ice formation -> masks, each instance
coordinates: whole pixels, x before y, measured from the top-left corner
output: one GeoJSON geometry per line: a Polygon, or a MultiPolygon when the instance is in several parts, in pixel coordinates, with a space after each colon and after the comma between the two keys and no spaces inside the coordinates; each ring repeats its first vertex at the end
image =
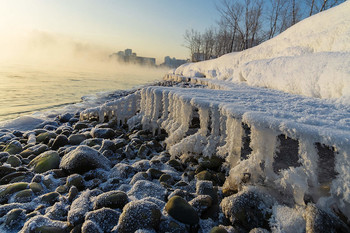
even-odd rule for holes
{"type": "MultiPolygon", "coordinates": [[[[249,50],[224,56],[215,60],[185,65],[177,69],[175,74],[167,74],[164,80],[182,81],[206,85],[210,89],[165,87],[146,87],[126,97],[99,107],[82,112],[81,119],[95,118],[102,121],[114,119],[121,123],[127,120],[131,126],[137,123],[156,134],[163,128],[169,134],[165,141],[171,155],[194,154],[205,156],[219,155],[230,163],[231,169],[225,183],[225,187],[239,187],[242,183],[242,177],[250,178],[244,182],[263,187],[275,193],[280,193],[292,200],[293,204],[304,205],[305,196],[311,197],[314,201],[327,206],[335,205],[350,219],[350,105],[345,101],[350,95],[350,14],[350,2],[346,2],[338,7],[305,20],[275,38],[249,50]],[[295,154],[279,153],[285,139],[295,142],[297,149],[295,154]],[[204,73],[207,78],[193,77],[197,73],[204,73]],[[279,91],[260,87],[261,86],[283,90],[279,91]],[[245,146],[247,137],[251,144],[245,146]]],[[[288,226],[280,225],[281,219],[276,219],[276,228],[288,226]]],[[[276,208],[275,212],[288,212],[288,209],[276,208]]]]}

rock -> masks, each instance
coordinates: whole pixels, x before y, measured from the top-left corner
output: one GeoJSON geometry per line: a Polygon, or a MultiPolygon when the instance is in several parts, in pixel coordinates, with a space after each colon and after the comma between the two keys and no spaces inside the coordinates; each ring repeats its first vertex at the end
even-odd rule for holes
{"type": "Polygon", "coordinates": [[[183,166],[180,161],[179,161],[175,159],[172,159],[168,161],[167,164],[172,167],[176,169],[178,171],[182,171],[184,170],[183,166]]]}
{"type": "Polygon", "coordinates": [[[14,201],[20,203],[26,203],[32,201],[34,194],[32,190],[30,189],[26,189],[21,191],[20,191],[15,194],[14,197],[14,201]]]}
{"type": "Polygon", "coordinates": [[[103,230],[103,232],[111,232],[114,226],[118,224],[119,216],[120,218],[121,213],[115,210],[108,208],[104,208],[89,212],[88,212],[85,218],[85,222],[90,220],[91,221],[95,223],[99,228],[103,230]]]}
{"type": "Polygon", "coordinates": [[[69,136],[68,139],[68,144],[73,145],[78,145],[84,141],[85,139],[86,141],[86,136],[83,134],[73,134],[69,136]]]}
{"type": "Polygon", "coordinates": [[[129,184],[132,185],[134,185],[137,181],[142,180],[149,180],[149,175],[145,172],[139,172],[135,174],[129,184]]]}
{"type": "Polygon", "coordinates": [[[248,233],[269,233],[271,232],[263,228],[255,228],[253,229],[248,233]]]}
{"type": "Polygon", "coordinates": [[[150,167],[150,162],[147,160],[140,160],[132,164],[132,167],[136,169],[136,170],[140,172],[143,171],[147,171],[150,167]]]}
{"type": "Polygon", "coordinates": [[[16,171],[16,169],[11,167],[5,166],[0,166],[0,177],[3,177],[7,175],[16,171]]]}
{"type": "Polygon", "coordinates": [[[25,212],[25,210],[21,209],[13,209],[7,213],[5,219],[5,226],[9,229],[13,229],[11,230],[18,229],[23,224],[26,217],[25,212]]]}
{"type": "Polygon", "coordinates": [[[111,170],[111,172],[110,177],[125,178],[127,178],[135,174],[136,171],[135,170],[133,167],[127,164],[123,163],[117,163],[111,170]]]}
{"type": "Polygon", "coordinates": [[[75,186],[79,191],[82,191],[85,187],[83,177],[79,174],[73,174],[69,176],[68,176],[66,181],[66,185],[69,189],[71,186],[75,186]]]}
{"type": "Polygon", "coordinates": [[[41,193],[44,189],[42,185],[39,183],[33,182],[29,184],[29,188],[36,194],[41,193]]]}
{"type": "Polygon", "coordinates": [[[167,203],[165,207],[165,209],[170,216],[182,223],[190,225],[194,225],[198,224],[199,220],[199,219],[198,215],[196,211],[186,200],[179,196],[173,196],[167,203]]]}
{"type": "Polygon", "coordinates": [[[13,141],[11,141],[6,147],[4,151],[4,152],[8,152],[8,153],[13,155],[15,154],[19,154],[22,150],[22,146],[20,142],[15,140],[13,141]]]}
{"type": "Polygon", "coordinates": [[[69,121],[73,116],[73,114],[69,113],[65,113],[63,114],[62,114],[58,116],[58,120],[62,123],[64,123],[69,122],[69,121]]]}
{"type": "Polygon", "coordinates": [[[59,201],[61,202],[56,202],[52,207],[48,207],[45,212],[45,215],[51,219],[54,220],[66,221],[69,208],[69,205],[66,204],[66,201],[59,201]]]}
{"type": "Polygon", "coordinates": [[[137,199],[139,200],[146,197],[153,197],[157,198],[161,200],[165,200],[166,194],[166,189],[160,185],[157,184],[146,180],[139,180],[134,184],[132,188],[128,193],[128,195],[132,196],[137,199]]]}
{"type": "Polygon", "coordinates": [[[213,184],[211,181],[202,180],[198,180],[196,184],[196,194],[201,195],[208,195],[212,198],[213,204],[216,204],[218,202],[218,198],[217,191],[214,189],[213,184]]]}
{"type": "Polygon", "coordinates": [[[47,233],[66,233],[68,230],[68,226],[66,222],[56,221],[49,218],[45,216],[39,215],[38,215],[31,218],[27,221],[25,223],[22,229],[21,230],[22,233],[30,233],[34,232],[47,233]]]}
{"type": "Polygon", "coordinates": [[[53,139],[57,137],[57,134],[53,132],[48,131],[50,132],[45,132],[40,134],[36,137],[36,141],[40,143],[42,142],[46,144],[48,143],[50,139],[53,139]]]}
{"type": "Polygon", "coordinates": [[[168,174],[164,174],[159,178],[159,182],[164,182],[168,184],[174,184],[174,180],[173,180],[172,176],[171,176],[168,174]]]}
{"type": "Polygon", "coordinates": [[[161,213],[157,206],[154,203],[146,201],[132,201],[125,206],[121,215],[119,219],[118,225],[117,227],[118,233],[133,233],[139,229],[157,229],[160,223],[161,213]]]}
{"type": "Polygon", "coordinates": [[[199,164],[199,165],[205,169],[210,169],[215,171],[219,171],[218,170],[221,166],[225,160],[224,159],[214,155],[209,158],[207,157],[202,160],[199,164]]]}
{"type": "Polygon", "coordinates": [[[111,140],[106,139],[104,140],[103,140],[100,150],[99,150],[101,153],[107,150],[114,152],[116,152],[116,148],[115,143],[111,140]]]}
{"type": "Polygon", "coordinates": [[[238,223],[244,228],[248,231],[254,228],[262,227],[263,228],[269,228],[268,220],[271,215],[271,208],[274,203],[273,198],[267,194],[263,193],[256,188],[249,187],[244,190],[234,195],[227,197],[223,199],[220,205],[224,214],[233,224],[238,223]]]}
{"type": "Polygon", "coordinates": [[[0,203],[2,204],[7,201],[10,196],[15,193],[28,188],[28,183],[24,182],[18,182],[20,183],[16,183],[10,184],[5,186],[5,189],[2,189],[2,191],[0,191],[0,203]]]}
{"type": "Polygon", "coordinates": [[[68,138],[64,135],[58,135],[55,139],[53,143],[51,148],[54,150],[58,150],[57,149],[66,145],[69,143],[68,138]]]}
{"type": "Polygon", "coordinates": [[[50,150],[52,151],[48,151],[41,154],[32,160],[28,165],[28,166],[32,168],[34,172],[39,173],[43,173],[52,169],[56,169],[58,168],[60,163],[60,159],[61,159],[57,152],[50,150]]]}
{"type": "Polygon", "coordinates": [[[25,172],[15,172],[11,173],[7,175],[0,179],[0,184],[2,185],[12,183],[13,183],[15,182],[11,182],[16,178],[21,177],[26,177],[24,176],[29,175],[25,172]]]}
{"type": "Polygon", "coordinates": [[[59,201],[60,194],[57,192],[50,192],[48,193],[47,193],[41,196],[40,199],[43,202],[50,205],[53,205],[54,203],[59,201]]]}
{"type": "Polygon", "coordinates": [[[200,195],[190,201],[189,203],[196,211],[199,215],[200,217],[202,213],[210,207],[212,206],[212,198],[208,195],[200,195]]]}
{"type": "Polygon", "coordinates": [[[97,168],[101,168],[107,170],[111,169],[111,162],[104,156],[96,150],[91,148],[87,146],[79,146],[75,149],[62,157],[59,167],[64,170],[71,174],[76,173],[82,174],[86,172],[97,168]]]}
{"type": "Polygon", "coordinates": [[[75,199],[79,192],[77,188],[75,186],[71,186],[73,187],[70,187],[68,194],[68,201],[71,202],[75,199]]]}
{"type": "Polygon", "coordinates": [[[74,125],[74,130],[78,130],[78,131],[82,129],[89,128],[89,127],[86,123],[78,122],[74,125]]]}
{"type": "Polygon", "coordinates": [[[91,136],[95,138],[112,139],[116,134],[113,129],[107,128],[93,128],[91,132],[91,136]]]}
{"type": "Polygon", "coordinates": [[[173,220],[169,218],[168,219],[162,220],[160,224],[160,232],[163,233],[182,233],[187,232],[187,231],[184,225],[176,222],[173,220]]]}
{"type": "Polygon", "coordinates": [[[148,154],[150,151],[150,150],[146,144],[142,144],[137,153],[137,157],[143,159],[145,159],[148,154]]]}
{"type": "Polygon", "coordinates": [[[226,229],[225,228],[220,226],[215,226],[217,227],[213,227],[209,233],[228,233],[226,229]]]}
{"type": "Polygon", "coordinates": [[[153,168],[151,168],[147,170],[147,172],[150,176],[152,179],[158,179],[165,173],[161,171],[153,168]]]}
{"type": "Polygon", "coordinates": [[[303,216],[306,222],[306,233],[328,232],[336,232],[343,233],[350,232],[350,227],[348,226],[343,222],[335,215],[332,212],[323,210],[318,208],[317,207],[316,205],[309,203],[306,208],[306,210],[303,216]]]}
{"type": "Polygon", "coordinates": [[[116,150],[123,147],[127,145],[127,141],[124,139],[117,139],[114,141],[115,143],[116,150]]]}
{"type": "Polygon", "coordinates": [[[17,167],[21,165],[22,163],[20,159],[21,158],[19,158],[15,155],[10,155],[7,160],[6,163],[10,164],[12,168],[13,167],[17,167]]]}
{"type": "Polygon", "coordinates": [[[187,201],[188,201],[192,200],[195,196],[191,193],[185,190],[177,189],[175,189],[168,197],[168,199],[170,199],[175,196],[179,196],[183,198],[187,201]]]}
{"type": "Polygon", "coordinates": [[[90,211],[90,200],[91,192],[90,190],[86,190],[81,193],[80,196],[73,201],[70,207],[70,209],[68,213],[68,217],[67,219],[70,224],[70,225],[75,226],[84,222],[84,220],[86,213],[90,211]]]}
{"type": "Polygon", "coordinates": [[[81,233],[103,233],[103,230],[94,222],[90,220],[85,221],[82,225],[81,229],[81,233]]]}
{"type": "Polygon", "coordinates": [[[104,207],[108,207],[114,209],[116,208],[123,209],[123,207],[129,202],[127,194],[121,191],[117,191],[113,190],[113,191],[106,192],[97,196],[94,202],[94,210],[99,209],[104,207]]]}

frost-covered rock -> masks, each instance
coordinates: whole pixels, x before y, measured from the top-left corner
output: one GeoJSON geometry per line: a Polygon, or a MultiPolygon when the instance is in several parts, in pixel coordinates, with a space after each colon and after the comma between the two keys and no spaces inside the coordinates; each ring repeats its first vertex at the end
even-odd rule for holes
{"type": "Polygon", "coordinates": [[[111,162],[104,156],[98,151],[87,146],[82,145],[77,147],[76,149],[63,156],[60,163],[60,168],[67,171],[71,174],[76,173],[83,174],[83,173],[97,168],[101,168],[107,170],[111,169],[111,162]]]}
{"type": "Polygon", "coordinates": [[[10,154],[19,154],[22,150],[22,146],[20,142],[15,140],[14,140],[10,142],[6,147],[4,151],[4,152],[8,152],[10,154]]]}
{"type": "Polygon", "coordinates": [[[43,232],[65,232],[68,230],[68,226],[67,222],[64,222],[52,220],[47,217],[40,215],[36,216],[35,216],[27,221],[24,225],[20,232],[21,233],[43,232]]]}
{"type": "Polygon", "coordinates": [[[211,197],[208,195],[200,195],[190,201],[189,203],[197,212],[200,217],[203,212],[204,211],[210,207],[211,207],[213,202],[211,197]]]}
{"type": "Polygon", "coordinates": [[[132,178],[132,179],[129,184],[132,185],[134,185],[137,181],[142,180],[150,180],[150,179],[149,175],[145,172],[139,172],[135,174],[132,178]]]}
{"type": "Polygon", "coordinates": [[[103,230],[94,222],[90,220],[88,220],[84,222],[81,228],[81,233],[103,233],[103,230]]]}
{"type": "Polygon", "coordinates": [[[253,188],[248,188],[234,195],[227,197],[223,199],[220,205],[225,216],[230,219],[231,223],[238,223],[242,225],[248,231],[254,228],[261,227],[265,228],[269,228],[268,218],[270,218],[272,205],[274,204],[273,198],[267,194],[261,192],[257,189],[253,188]]]}
{"type": "Polygon", "coordinates": [[[128,164],[124,163],[118,163],[111,169],[110,173],[110,177],[115,178],[127,178],[135,174],[135,172],[136,172],[134,168],[128,164]]]}
{"type": "Polygon", "coordinates": [[[106,192],[99,195],[95,198],[93,206],[94,210],[101,209],[99,208],[107,207],[115,209],[116,208],[123,209],[123,207],[129,202],[128,197],[126,193],[121,191],[117,191],[113,190],[113,191],[106,192]]]}
{"type": "Polygon", "coordinates": [[[92,191],[89,190],[82,192],[78,198],[73,201],[70,207],[70,209],[68,213],[68,217],[67,219],[69,223],[73,226],[75,226],[78,224],[83,223],[86,213],[92,209],[92,205],[90,201],[91,192],[92,191]]]}
{"type": "Polygon", "coordinates": [[[45,212],[45,216],[46,216],[53,220],[65,221],[67,220],[67,216],[69,208],[69,204],[68,206],[67,203],[63,202],[57,202],[51,207],[47,208],[45,212]]]}
{"type": "Polygon", "coordinates": [[[306,232],[308,233],[319,232],[326,232],[343,233],[350,232],[350,227],[348,226],[332,213],[321,209],[316,207],[316,205],[312,204],[308,204],[308,205],[304,214],[304,217],[306,221],[306,232]]]}
{"type": "Polygon", "coordinates": [[[165,207],[165,209],[170,216],[179,221],[185,224],[191,225],[195,225],[199,223],[199,219],[198,215],[196,211],[186,200],[179,196],[173,196],[167,203],[165,207]]]}
{"type": "Polygon", "coordinates": [[[212,181],[200,180],[198,180],[196,184],[196,194],[201,195],[209,195],[211,198],[214,204],[215,204],[218,202],[218,198],[217,191],[214,189],[212,181]]]}
{"type": "Polygon", "coordinates": [[[13,209],[7,213],[5,217],[5,224],[6,228],[11,229],[17,229],[23,224],[26,217],[25,212],[25,210],[21,209],[13,209]]]}
{"type": "Polygon", "coordinates": [[[92,137],[97,138],[111,139],[112,138],[116,135],[115,131],[109,128],[94,128],[91,132],[92,137]]]}
{"type": "Polygon", "coordinates": [[[68,143],[71,145],[78,145],[85,140],[86,140],[86,136],[83,134],[73,134],[69,136],[68,139],[68,143]]]}
{"type": "Polygon", "coordinates": [[[145,201],[132,201],[125,206],[121,215],[119,219],[118,225],[117,227],[118,233],[133,233],[139,229],[158,229],[161,217],[161,213],[157,205],[151,202],[145,201]]]}
{"type": "Polygon", "coordinates": [[[153,197],[157,198],[161,200],[165,200],[166,194],[166,189],[159,185],[155,183],[145,180],[139,180],[134,184],[132,188],[127,194],[139,200],[146,197],[153,197]]]}
{"type": "Polygon", "coordinates": [[[101,229],[105,232],[111,232],[111,231],[115,225],[116,226],[118,223],[119,218],[121,214],[120,212],[109,208],[104,208],[96,210],[87,213],[85,218],[85,222],[90,220],[91,221],[95,223],[101,229]]]}

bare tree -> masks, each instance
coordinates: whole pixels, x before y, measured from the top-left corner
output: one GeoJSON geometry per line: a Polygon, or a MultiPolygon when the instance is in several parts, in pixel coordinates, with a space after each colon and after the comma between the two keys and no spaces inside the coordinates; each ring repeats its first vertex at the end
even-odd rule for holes
{"type": "Polygon", "coordinates": [[[341,3],[345,2],[345,0],[306,0],[306,4],[310,7],[309,16],[310,16],[316,13],[321,12],[335,6],[340,4],[341,3]]]}
{"type": "Polygon", "coordinates": [[[194,55],[198,54],[197,55],[201,53],[202,40],[200,32],[197,31],[193,29],[189,30],[186,30],[186,31],[184,35],[185,44],[184,46],[190,50],[190,55],[192,59],[192,61],[196,61],[200,60],[194,55]]]}
{"type": "Polygon", "coordinates": [[[280,33],[285,27],[286,19],[287,19],[286,15],[287,11],[287,6],[288,2],[284,0],[269,0],[269,3],[267,15],[267,19],[269,23],[269,28],[267,34],[267,39],[273,38],[276,34],[280,33]]]}

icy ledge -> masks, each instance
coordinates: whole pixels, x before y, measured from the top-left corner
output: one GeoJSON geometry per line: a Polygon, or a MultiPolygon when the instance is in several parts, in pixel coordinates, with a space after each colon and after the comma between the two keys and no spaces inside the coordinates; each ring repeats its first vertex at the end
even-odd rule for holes
{"type": "Polygon", "coordinates": [[[151,130],[156,134],[160,128],[167,130],[168,136],[166,142],[169,152],[174,156],[184,154],[200,154],[204,156],[218,155],[225,158],[232,168],[223,188],[238,188],[245,182],[252,184],[263,186],[282,198],[286,202],[293,200],[291,204],[304,205],[305,198],[310,198],[322,205],[337,207],[349,218],[350,214],[350,106],[341,104],[330,100],[323,100],[284,93],[277,91],[240,85],[225,85],[221,83],[198,78],[188,78],[172,75],[167,75],[166,80],[189,81],[193,83],[206,84],[214,89],[199,89],[159,87],[147,87],[136,93],[94,109],[87,110],[80,115],[82,119],[93,117],[102,121],[114,118],[121,123],[128,119],[130,125],[141,122],[144,128],[151,130]]]}

